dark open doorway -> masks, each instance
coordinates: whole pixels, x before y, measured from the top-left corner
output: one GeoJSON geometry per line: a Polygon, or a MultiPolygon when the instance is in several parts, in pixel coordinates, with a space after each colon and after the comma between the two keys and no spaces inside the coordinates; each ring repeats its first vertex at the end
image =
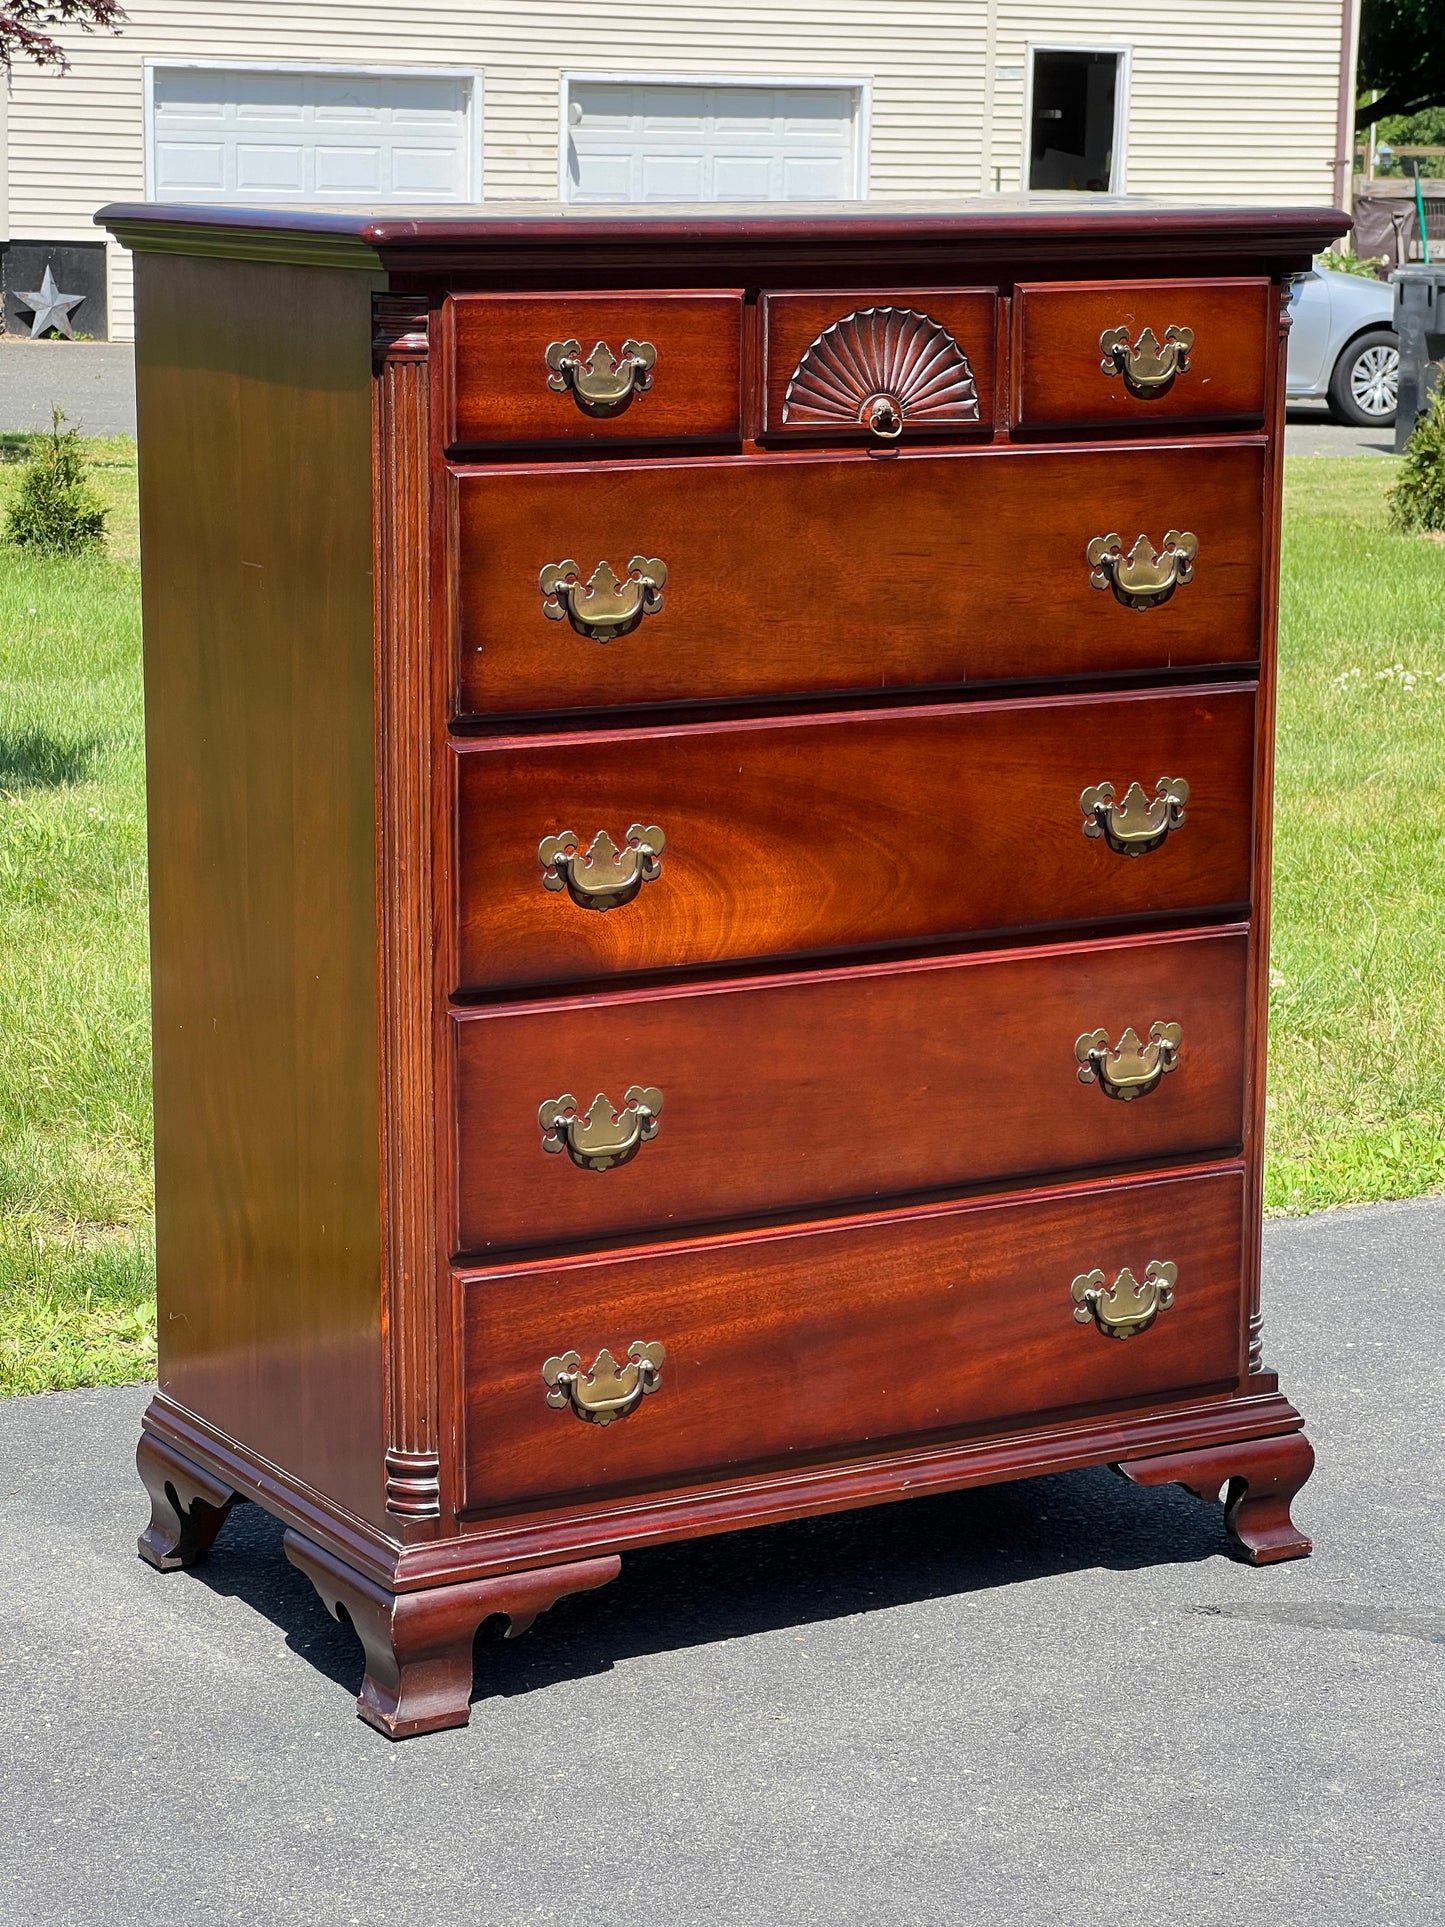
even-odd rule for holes
{"type": "Polygon", "coordinates": [[[1116,108],[1119,82],[1119,53],[1039,49],[1033,53],[1029,188],[1107,192],[1114,189],[1116,108]]]}

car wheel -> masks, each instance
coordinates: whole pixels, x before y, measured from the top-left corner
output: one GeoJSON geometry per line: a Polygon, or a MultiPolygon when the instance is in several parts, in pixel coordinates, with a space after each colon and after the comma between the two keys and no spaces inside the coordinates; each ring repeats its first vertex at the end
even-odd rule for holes
{"type": "Polygon", "coordinates": [[[1329,383],[1328,398],[1330,410],[1336,420],[1360,427],[1383,427],[1393,425],[1397,409],[1400,359],[1398,337],[1391,329],[1373,329],[1351,341],[1337,360],[1329,383]]]}

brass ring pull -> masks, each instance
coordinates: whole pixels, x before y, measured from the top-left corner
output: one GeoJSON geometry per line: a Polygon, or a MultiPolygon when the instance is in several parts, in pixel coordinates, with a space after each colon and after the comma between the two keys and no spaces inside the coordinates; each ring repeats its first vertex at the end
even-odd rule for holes
{"type": "Polygon", "coordinates": [[[666,1352],[662,1343],[635,1341],[628,1347],[629,1364],[620,1368],[608,1349],[601,1349],[590,1371],[583,1372],[581,1357],[574,1350],[548,1359],[541,1368],[548,1405],[561,1411],[569,1407],[579,1419],[604,1427],[632,1414],[646,1395],[658,1390],[666,1352]]]}
{"type": "Polygon", "coordinates": [[[1167,603],[1177,588],[1190,582],[1199,545],[1196,535],[1171,529],[1166,533],[1162,549],[1156,552],[1145,534],[1140,534],[1126,555],[1121,536],[1116,532],[1091,539],[1085,553],[1091,570],[1090,583],[1097,590],[1110,589],[1123,606],[1142,611],[1167,603]]]}
{"type": "Polygon", "coordinates": [[[615,1113],[604,1093],[597,1094],[585,1115],[580,1112],[575,1096],[569,1093],[539,1106],[538,1117],[544,1151],[554,1156],[564,1150],[578,1168],[602,1172],[627,1164],[636,1156],[643,1143],[656,1136],[664,1096],[656,1087],[629,1087],[621,1113],[615,1113]]]}
{"type": "Polygon", "coordinates": [[[598,340],[590,356],[583,359],[580,342],[575,338],[550,343],[545,352],[546,366],[552,371],[547,378],[547,387],[557,393],[571,392],[580,412],[595,418],[608,418],[624,412],[635,396],[648,391],[658,353],[652,343],[627,338],[623,343],[620,358],[615,359],[606,343],[598,340]]]}
{"type": "Polygon", "coordinates": [[[1100,335],[1101,369],[1105,374],[1122,376],[1128,392],[1140,399],[1156,398],[1168,392],[1177,376],[1189,371],[1189,355],[1195,340],[1194,331],[1188,327],[1171,326],[1166,328],[1162,345],[1152,328],[1146,327],[1135,344],[1131,345],[1129,328],[1125,327],[1108,328],[1100,335]]]}
{"type": "Polygon", "coordinates": [[[1132,1026],[1125,1029],[1117,1047],[1111,1047],[1108,1032],[1102,1029],[1080,1035],[1075,1045],[1079,1082],[1085,1085],[1097,1082],[1106,1097],[1126,1102],[1148,1095],[1157,1087],[1163,1076],[1177,1068],[1183,1033],[1179,1024],[1156,1022],[1150,1028],[1148,1044],[1143,1043],[1132,1026]]]}
{"type": "Polygon", "coordinates": [[[1137,1281],[1127,1266],[1121,1270],[1112,1286],[1107,1285],[1105,1272],[1097,1269],[1073,1279],[1074,1320],[1083,1326],[1092,1322],[1103,1335],[1124,1341],[1140,1334],[1153,1324],[1159,1312],[1172,1306],[1178,1268],[1169,1261],[1152,1261],[1146,1266],[1143,1281],[1137,1281]]]}
{"type": "Polygon", "coordinates": [[[584,857],[577,834],[568,829],[542,839],[537,849],[543,888],[551,893],[566,891],[575,905],[602,913],[633,901],[645,882],[655,881],[661,874],[661,854],[666,842],[660,827],[634,823],[628,827],[624,848],[619,850],[605,830],[596,834],[584,857]]]}
{"type": "Polygon", "coordinates": [[[578,563],[570,558],[542,568],[538,585],[543,598],[543,614],[550,620],[568,620],[576,633],[605,644],[635,631],[645,617],[663,608],[662,590],[669,573],[661,559],[635,555],[629,561],[625,578],[619,579],[607,561],[600,562],[584,585],[578,563]]]}
{"type": "Polygon", "coordinates": [[[1182,779],[1160,777],[1153,799],[1148,798],[1139,782],[1131,782],[1121,802],[1117,800],[1114,786],[1107,782],[1084,789],[1079,800],[1084,819],[1083,832],[1087,838],[1103,839],[1111,850],[1126,857],[1137,857],[1157,849],[1171,832],[1182,827],[1191,786],[1182,779]]]}

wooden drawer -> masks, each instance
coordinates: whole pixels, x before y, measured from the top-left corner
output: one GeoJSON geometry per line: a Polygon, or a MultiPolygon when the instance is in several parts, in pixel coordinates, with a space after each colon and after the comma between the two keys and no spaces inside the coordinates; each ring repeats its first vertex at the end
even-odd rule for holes
{"type": "Polygon", "coordinates": [[[862,1454],[895,1440],[961,1432],[1003,1420],[1231,1385],[1241,1372],[1241,1244],[1244,1180],[1234,1172],[1086,1188],[640,1252],[587,1263],[536,1263],[459,1280],[464,1390],[465,1507],[501,1508],[782,1463],[795,1468],[811,1454],[862,1454]],[[634,1341],[665,1347],[657,1388],[624,1417],[602,1426],[549,1403],[543,1364],[574,1352],[589,1373],[603,1347],[623,1366],[634,1341]],[[1075,1319],[1074,1280],[1099,1269],[1111,1286],[1126,1266],[1139,1284],[1159,1261],[1176,1267],[1172,1303],[1126,1342],[1075,1319]]]}
{"type": "Polygon", "coordinates": [[[1188,422],[1257,426],[1264,420],[1266,372],[1277,325],[1270,282],[1258,279],[1153,282],[1096,282],[1021,285],[1014,299],[1013,406],[1015,424],[1022,429],[1128,427],[1146,431],[1188,422]]]}
{"type": "Polygon", "coordinates": [[[801,693],[871,691],[1254,662],[1260,649],[1264,444],[1075,450],[993,448],[896,456],[794,454],[653,464],[454,471],[457,549],[455,597],[460,711],[479,715],[562,711],[801,693]],[[1166,601],[1142,610],[1119,601],[1087,554],[1092,541],[1117,535],[1128,550],[1140,536],[1162,549],[1171,529],[1196,540],[1192,577],[1166,601]],[[586,584],[603,568],[625,577],[635,557],[633,579],[609,601],[634,626],[601,640],[574,627],[556,577],[573,563],[579,624],[593,626],[586,584]]]}
{"type": "Polygon", "coordinates": [[[1254,688],[1239,686],[707,724],[675,732],[635,729],[545,741],[474,741],[457,744],[458,981],[466,989],[591,979],[625,973],[1167,914],[1179,918],[1246,907],[1251,886],[1254,688]],[[1120,802],[1136,781],[1152,801],[1141,811],[1084,815],[1083,793],[1108,781],[1120,802]],[[656,866],[625,846],[630,826],[659,827],[665,840],[656,866]],[[1182,822],[1173,831],[1157,786],[1167,777],[1189,784],[1182,822]],[[606,833],[621,859],[584,861],[593,839],[606,833]],[[570,864],[554,840],[570,830],[578,857],[570,864]]]}
{"type": "MultiPolygon", "coordinates": [[[[1022,1177],[1233,1151],[1241,1142],[1246,1029],[1246,935],[1233,931],[908,962],[737,982],[454,1011],[458,1106],[459,1249],[467,1252],[639,1235],[653,1229],[967,1187],[1022,1177]],[[602,1093],[604,1135],[630,1090],[662,1092],[656,1130],[631,1159],[602,1170],[578,1166],[567,1149],[548,1155],[538,1108],[569,1093],[585,1112],[602,1093]],[[1177,1066],[1134,1101],[1112,1100],[1099,1080],[1080,1082],[1077,1040],[1099,1030],[1116,1046],[1129,1026],[1146,1040],[1156,1022],[1182,1028],[1177,1066]]],[[[619,1130],[636,1128],[635,1107],[619,1130]]]]}
{"type": "Polygon", "coordinates": [[[963,439],[989,433],[993,424],[998,302],[993,290],[929,288],[909,291],[764,294],[760,302],[764,342],[764,432],[770,436],[911,442],[919,436],[963,439]],[[880,427],[869,426],[881,404],[880,427]]]}
{"type": "Polygon", "coordinates": [[[446,364],[450,371],[446,433],[448,445],[563,444],[656,441],[736,441],[740,433],[742,294],[647,294],[470,295],[453,297],[445,305],[446,364]],[[549,349],[572,342],[580,349],[581,368],[565,355],[559,368],[548,362],[549,349]],[[605,350],[595,372],[589,365],[599,342],[605,350]],[[635,359],[623,350],[629,340],[641,348],[635,359]]]}

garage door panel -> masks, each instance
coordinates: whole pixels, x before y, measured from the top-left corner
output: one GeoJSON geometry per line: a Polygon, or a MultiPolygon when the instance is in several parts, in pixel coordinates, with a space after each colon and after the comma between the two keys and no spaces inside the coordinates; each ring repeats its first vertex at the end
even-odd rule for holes
{"type": "Polygon", "coordinates": [[[850,88],[727,86],[578,82],[570,91],[568,175],[574,200],[674,202],[816,200],[849,198],[855,190],[856,97],[850,88]]]}
{"type": "Polygon", "coordinates": [[[463,203],[471,199],[471,86],[459,76],[282,73],[240,68],[161,69],[155,70],[153,195],[160,200],[210,199],[405,200],[463,203]]]}

